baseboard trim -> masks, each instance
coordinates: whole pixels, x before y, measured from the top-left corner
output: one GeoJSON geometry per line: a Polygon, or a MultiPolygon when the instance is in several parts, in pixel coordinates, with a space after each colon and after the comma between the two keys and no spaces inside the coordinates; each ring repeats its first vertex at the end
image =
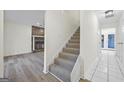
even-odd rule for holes
{"type": "Polygon", "coordinates": [[[116,51],[116,49],[106,48],[101,48],[101,50],[105,50],[112,51],[116,51]]]}
{"type": "Polygon", "coordinates": [[[11,55],[3,56],[6,57],[10,57],[23,55],[34,53],[35,52],[26,52],[28,53],[24,53],[11,55]]]}

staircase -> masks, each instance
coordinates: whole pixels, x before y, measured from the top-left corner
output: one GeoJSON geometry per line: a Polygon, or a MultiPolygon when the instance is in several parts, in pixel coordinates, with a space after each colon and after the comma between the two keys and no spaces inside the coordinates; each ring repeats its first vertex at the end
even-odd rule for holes
{"type": "Polygon", "coordinates": [[[80,32],[78,29],[73,36],[71,38],[68,43],[67,43],[65,48],[63,48],[63,51],[59,53],[59,55],[56,59],[55,57],[54,64],[50,65],[49,71],[54,75],[61,80],[65,82],[67,82],[71,81],[70,78],[71,73],[76,61],[79,54],[80,46],[80,32]]]}

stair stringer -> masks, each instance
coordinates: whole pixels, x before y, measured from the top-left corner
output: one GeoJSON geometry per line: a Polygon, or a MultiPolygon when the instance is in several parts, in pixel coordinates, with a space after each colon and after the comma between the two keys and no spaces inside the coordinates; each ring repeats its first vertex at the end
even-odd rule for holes
{"type": "Polygon", "coordinates": [[[71,82],[78,82],[80,80],[81,74],[81,68],[83,67],[83,63],[81,59],[80,54],[79,55],[73,68],[70,76],[71,80],[71,82]]]}

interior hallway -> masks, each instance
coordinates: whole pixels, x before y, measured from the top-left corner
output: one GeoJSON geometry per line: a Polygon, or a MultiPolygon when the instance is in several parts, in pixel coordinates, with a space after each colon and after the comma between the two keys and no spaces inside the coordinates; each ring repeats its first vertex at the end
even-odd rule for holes
{"type": "Polygon", "coordinates": [[[4,77],[9,79],[9,81],[16,82],[58,82],[58,80],[50,74],[48,73],[49,74],[44,74],[43,71],[44,54],[43,52],[36,52],[38,53],[33,53],[18,55],[17,56],[5,57],[4,61],[5,65],[4,68],[5,66],[5,72],[4,77]]]}
{"type": "Polygon", "coordinates": [[[89,74],[88,77],[89,80],[95,82],[123,82],[124,80],[124,75],[122,70],[119,64],[120,64],[119,60],[118,59],[115,54],[116,54],[116,51],[102,50],[102,52],[101,59],[92,66],[92,69],[91,69],[89,74]]]}

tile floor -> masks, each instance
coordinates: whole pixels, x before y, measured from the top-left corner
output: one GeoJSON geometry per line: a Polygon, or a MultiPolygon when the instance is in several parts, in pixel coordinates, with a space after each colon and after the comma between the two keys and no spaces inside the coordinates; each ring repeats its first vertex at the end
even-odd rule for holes
{"type": "Polygon", "coordinates": [[[124,75],[121,67],[123,67],[119,65],[121,65],[119,61],[118,63],[117,57],[115,55],[116,52],[114,51],[102,50],[102,55],[100,61],[96,62],[91,68],[87,77],[88,80],[95,82],[123,82],[124,80],[124,75]]]}

